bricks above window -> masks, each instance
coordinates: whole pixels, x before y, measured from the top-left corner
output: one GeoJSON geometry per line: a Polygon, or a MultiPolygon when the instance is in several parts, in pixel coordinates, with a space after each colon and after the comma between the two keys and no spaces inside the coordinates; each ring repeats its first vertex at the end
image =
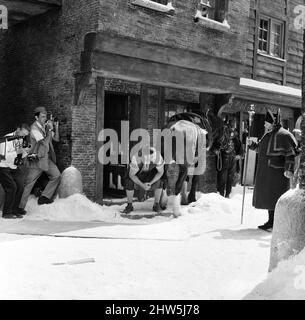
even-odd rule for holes
{"type": "Polygon", "coordinates": [[[147,8],[153,10],[161,12],[168,14],[174,14],[175,10],[175,9],[172,4],[172,1],[168,0],[131,0],[131,2],[132,4],[147,8]]]}

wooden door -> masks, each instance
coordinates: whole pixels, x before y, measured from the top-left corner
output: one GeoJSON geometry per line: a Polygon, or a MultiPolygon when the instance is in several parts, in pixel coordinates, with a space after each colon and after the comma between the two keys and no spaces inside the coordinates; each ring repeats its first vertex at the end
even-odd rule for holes
{"type": "MultiPolygon", "coordinates": [[[[127,94],[111,93],[105,93],[105,128],[113,129],[118,133],[119,142],[122,141],[121,128],[121,121],[129,121],[129,125],[130,131],[137,128],[140,128],[140,96],[127,94]]],[[[124,180],[127,174],[127,164],[122,164],[120,150],[111,150],[111,152],[119,152],[118,154],[119,164],[113,164],[105,165],[104,170],[104,192],[106,196],[125,197],[124,180]]],[[[129,144],[129,151],[131,146],[129,144]]]]}

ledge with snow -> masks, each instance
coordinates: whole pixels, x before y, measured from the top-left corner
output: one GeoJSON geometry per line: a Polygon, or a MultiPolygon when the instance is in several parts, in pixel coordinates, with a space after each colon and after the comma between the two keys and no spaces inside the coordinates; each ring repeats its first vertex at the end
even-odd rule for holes
{"type": "Polygon", "coordinates": [[[296,89],[288,86],[284,86],[271,83],[263,82],[245,78],[241,78],[240,81],[240,85],[246,87],[250,87],[267,91],[284,94],[293,96],[297,97],[301,97],[302,95],[301,91],[300,89],[296,89]]]}
{"type": "Polygon", "coordinates": [[[239,87],[238,92],[233,93],[235,97],[265,103],[263,104],[269,103],[273,105],[276,105],[294,108],[301,108],[301,104],[302,96],[301,90],[292,87],[280,85],[273,83],[264,82],[246,78],[241,78],[239,87]]]}
{"type": "Polygon", "coordinates": [[[147,8],[153,10],[169,14],[173,15],[175,13],[175,9],[172,4],[172,2],[170,2],[166,5],[162,4],[149,0],[131,0],[131,2],[132,4],[147,8]]]}
{"type": "Polygon", "coordinates": [[[205,17],[203,16],[201,11],[199,10],[197,10],[197,12],[194,18],[196,22],[197,21],[200,22],[200,23],[209,28],[215,29],[221,31],[228,31],[230,30],[230,26],[227,21],[228,20],[224,20],[222,23],[205,17]]]}

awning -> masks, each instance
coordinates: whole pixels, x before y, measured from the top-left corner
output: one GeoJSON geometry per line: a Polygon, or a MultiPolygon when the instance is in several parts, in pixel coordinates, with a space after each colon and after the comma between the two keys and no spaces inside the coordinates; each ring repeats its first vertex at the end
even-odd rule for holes
{"type": "Polygon", "coordinates": [[[172,88],[179,88],[202,92],[219,93],[230,93],[236,90],[239,85],[239,80],[242,73],[242,65],[240,62],[212,56],[181,48],[176,48],[165,45],[107,33],[101,32],[97,33],[91,33],[86,36],[85,43],[85,49],[82,55],[81,72],[93,72],[103,77],[110,78],[116,78],[131,81],[172,88]]]}
{"type": "Polygon", "coordinates": [[[234,95],[239,98],[277,105],[285,106],[293,108],[301,108],[302,98],[302,93],[301,89],[291,88],[293,87],[279,85],[271,83],[263,82],[251,79],[241,78],[240,81],[240,85],[238,91],[234,95]]]}

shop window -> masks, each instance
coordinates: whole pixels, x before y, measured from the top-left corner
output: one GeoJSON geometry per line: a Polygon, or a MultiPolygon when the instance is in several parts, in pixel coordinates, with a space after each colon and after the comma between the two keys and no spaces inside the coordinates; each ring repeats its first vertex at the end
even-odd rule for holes
{"type": "Polygon", "coordinates": [[[283,51],[284,43],[284,27],[285,27],[284,23],[270,18],[261,18],[260,21],[258,33],[258,52],[270,55],[276,57],[283,58],[284,50],[283,51]]]}
{"type": "Polygon", "coordinates": [[[228,8],[229,0],[201,0],[198,7],[197,13],[195,17],[195,21],[198,21],[204,19],[208,19],[222,24],[228,26],[228,22],[227,18],[228,12],[228,8]]]}

